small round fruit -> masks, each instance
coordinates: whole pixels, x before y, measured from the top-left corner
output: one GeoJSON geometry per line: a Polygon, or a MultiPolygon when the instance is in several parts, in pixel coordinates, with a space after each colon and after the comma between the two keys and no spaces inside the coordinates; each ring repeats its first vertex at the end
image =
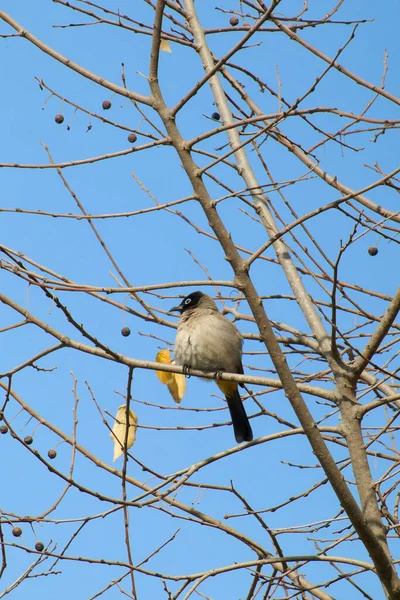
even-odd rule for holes
{"type": "Polygon", "coordinates": [[[112,106],[111,101],[107,100],[104,100],[102,104],[102,108],[105,110],[109,110],[111,107],[112,106]]]}
{"type": "Polygon", "coordinates": [[[64,121],[64,116],[61,114],[57,114],[54,119],[57,124],[62,124],[64,121]]]}
{"type": "Polygon", "coordinates": [[[131,143],[133,143],[137,141],[137,135],[134,133],[130,133],[128,136],[128,141],[131,143]]]}
{"type": "Polygon", "coordinates": [[[229,22],[232,27],[234,27],[238,25],[239,24],[239,20],[237,16],[233,15],[230,19],[229,22]]]}
{"type": "Polygon", "coordinates": [[[16,526],[12,530],[12,535],[15,537],[20,537],[22,534],[22,530],[21,528],[16,526]]]}
{"type": "Polygon", "coordinates": [[[368,254],[371,256],[376,256],[378,253],[378,248],[375,246],[370,246],[368,249],[368,254]]]}
{"type": "Polygon", "coordinates": [[[42,552],[44,549],[44,544],[42,542],[38,541],[37,543],[36,541],[35,548],[38,552],[42,552]]]}
{"type": "Polygon", "coordinates": [[[26,436],[24,439],[24,443],[27,445],[31,445],[33,443],[33,439],[32,436],[26,436]]]}
{"type": "Polygon", "coordinates": [[[212,112],[211,118],[218,121],[220,120],[220,114],[218,112],[214,112],[213,114],[212,112]]]}
{"type": "Polygon", "coordinates": [[[54,459],[57,455],[57,453],[55,449],[50,449],[48,452],[48,456],[50,459],[54,459]]]}
{"type": "Polygon", "coordinates": [[[0,425],[0,433],[3,434],[7,434],[8,432],[8,427],[6,425],[2,425],[1,427],[0,425]]]}
{"type": "Polygon", "coordinates": [[[125,337],[128,337],[131,333],[131,331],[129,327],[123,327],[121,331],[121,335],[125,337]]]}

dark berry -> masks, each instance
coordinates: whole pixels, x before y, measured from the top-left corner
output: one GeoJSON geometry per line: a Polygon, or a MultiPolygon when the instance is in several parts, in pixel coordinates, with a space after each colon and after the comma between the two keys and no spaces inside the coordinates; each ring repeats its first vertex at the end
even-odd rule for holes
{"type": "Polygon", "coordinates": [[[238,25],[239,24],[239,20],[237,16],[232,16],[229,21],[230,25],[234,27],[238,25]]]}
{"type": "Polygon", "coordinates": [[[218,121],[220,120],[220,116],[218,112],[214,112],[213,114],[212,112],[211,118],[218,121]]]}
{"type": "Polygon", "coordinates": [[[12,530],[12,535],[15,537],[20,537],[22,534],[22,529],[19,527],[14,527],[12,530]]]}
{"type": "Polygon", "coordinates": [[[121,331],[121,335],[125,337],[128,337],[131,333],[131,331],[129,327],[123,327],[121,331]]]}
{"type": "Polygon", "coordinates": [[[376,256],[378,253],[378,248],[375,246],[370,246],[368,249],[368,254],[371,256],[376,256]]]}
{"type": "Polygon", "coordinates": [[[2,425],[1,427],[0,425],[0,433],[3,434],[7,434],[8,432],[8,427],[6,425],[2,425]]]}
{"type": "Polygon", "coordinates": [[[62,124],[64,120],[64,116],[61,114],[57,114],[54,119],[57,124],[62,124]]]}
{"type": "Polygon", "coordinates": [[[36,541],[35,548],[38,552],[42,552],[44,549],[44,544],[42,542],[38,541],[37,543],[36,541]]]}
{"type": "Polygon", "coordinates": [[[57,454],[56,450],[52,449],[51,448],[48,452],[48,456],[50,459],[54,459],[57,455],[57,454]]]}
{"type": "Polygon", "coordinates": [[[30,445],[33,443],[33,439],[32,436],[26,436],[24,439],[24,443],[28,445],[30,445]]]}
{"type": "Polygon", "coordinates": [[[111,107],[112,106],[111,101],[107,100],[104,100],[102,104],[102,108],[105,110],[109,110],[111,107]]]}
{"type": "Polygon", "coordinates": [[[137,135],[134,133],[130,133],[128,136],[128,140],[131,144],[132,143],[136,142],[137,138],[137,135]]]}

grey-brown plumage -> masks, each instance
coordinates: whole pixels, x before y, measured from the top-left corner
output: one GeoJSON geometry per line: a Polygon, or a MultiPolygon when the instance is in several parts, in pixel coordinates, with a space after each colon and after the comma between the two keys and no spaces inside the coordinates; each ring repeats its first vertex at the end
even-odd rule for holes
{"type": "MultiPolygon", "coordinates": [[[[175,343],[175,360],[178,365],[201,370],[215,372],[243,373],[242,358],[242,350],[243,338],[235,325],[220,313],[215,303],[209,296],[197,291],[184,298],[180,305],[172,309],[180,312],[180,316],[175,343]]],[[[232,421],[236,441],[240,443],[244,441],[251,441],[253,437],[252,430],[241,399],[236,382],[217,380],[217,384],[226,397],[232,421]]]]}

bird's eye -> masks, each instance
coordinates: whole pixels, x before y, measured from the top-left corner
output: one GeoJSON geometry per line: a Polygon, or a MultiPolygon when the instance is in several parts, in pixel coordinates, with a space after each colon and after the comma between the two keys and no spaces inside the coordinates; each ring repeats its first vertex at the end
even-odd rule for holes
{"type": "Polygon", "coordinates": [[[187,305],[191,303],[191,299],[190,298],[186,298],[188,299],[185,299],[184,304],[187,305]]]}

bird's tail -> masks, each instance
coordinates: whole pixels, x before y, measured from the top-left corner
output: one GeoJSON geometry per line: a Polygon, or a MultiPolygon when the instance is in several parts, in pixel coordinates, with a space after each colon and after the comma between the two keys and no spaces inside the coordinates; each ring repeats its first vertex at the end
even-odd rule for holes
{"type": "Polygon", "coordinates": [[[244,406],[238,391],[236,382],[223,381],[221,380],[216,382],[221,391],[225,394],[229,409],[234,430],[235,439],[239,443],[246,441],[251,441],[253,438],[253,434],[244,406]]]}

